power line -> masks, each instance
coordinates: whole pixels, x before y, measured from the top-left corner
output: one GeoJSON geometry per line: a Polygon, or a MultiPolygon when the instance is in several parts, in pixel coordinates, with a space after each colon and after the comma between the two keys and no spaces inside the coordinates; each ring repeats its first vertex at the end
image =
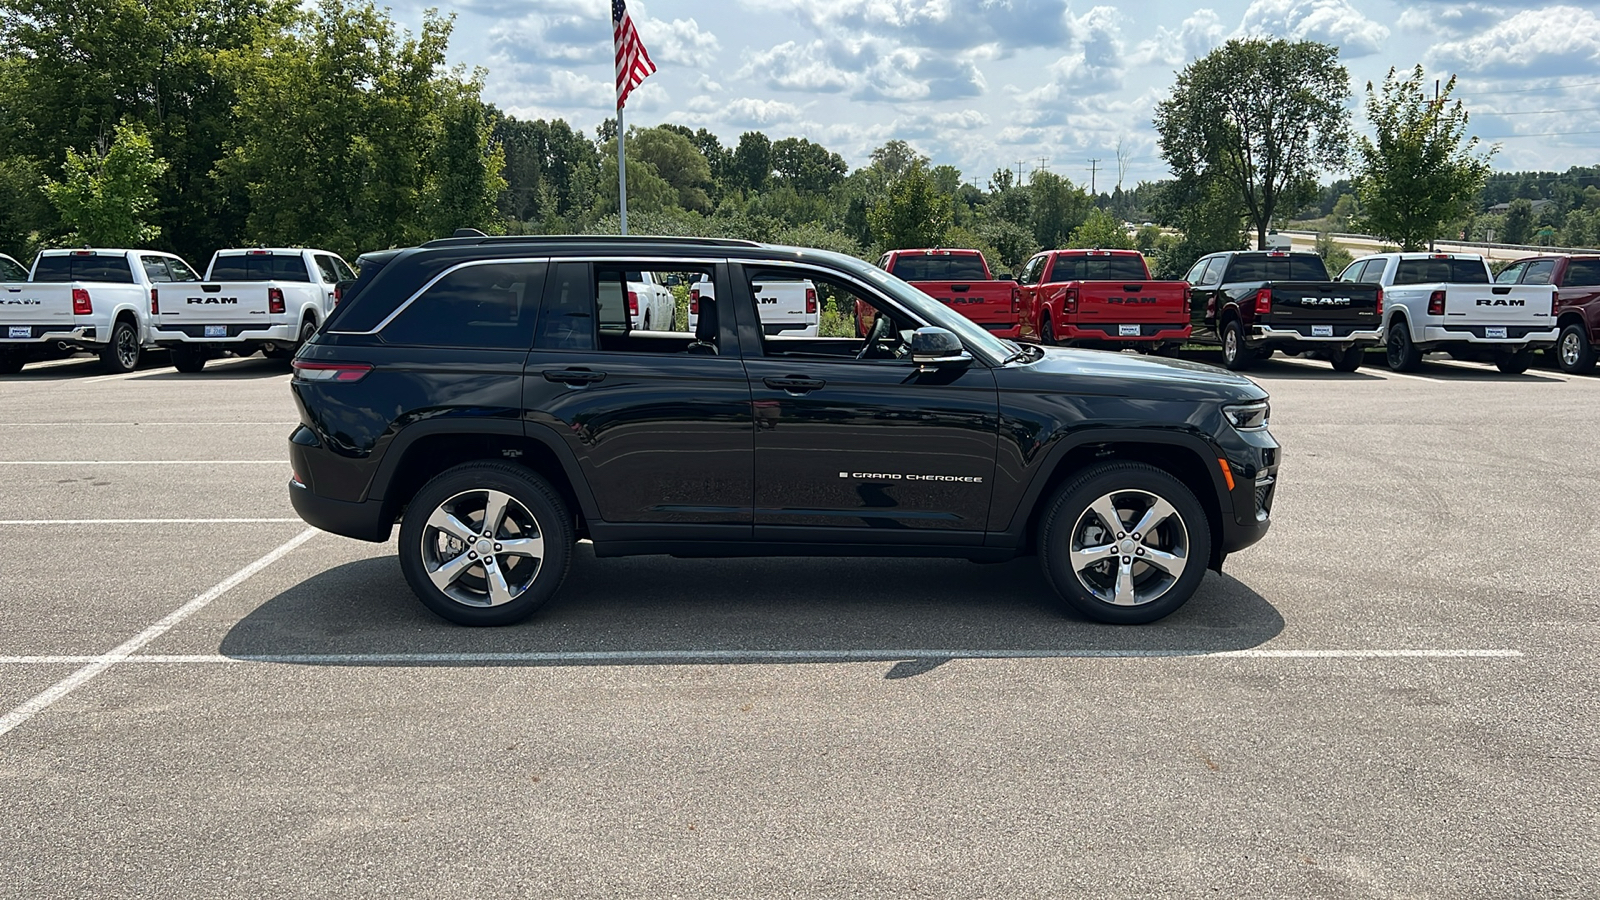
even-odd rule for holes
{"type": "Polygon", "coordinates": [[[1503,112],[1479,111],[1478,115],[1487,116],[1519,116],[1526,115],[1583,112],[1600,110],[1600,106],[1591,106],[1591,107],[1511,112],[1503,112]]]}
{"type": "MultiPolygon", "coordinates": [[[[1600,86],[1600,82],[1583,83],[1523,89],[1479,92],[1465,91],[1466,95],[1470,97],[1477,96],[1492,96],[1527,93],[1536,93],[1565,90],[1585,87],[1600,86]]],[[[1453,95],[1451,99],[1459,99],[1453,95]]]]}
{"type": "Polygon", "coordinates": [[[1600,134],[1600,130],[1555,132],[1500,135],[1478,136],[1482,140],[1502,140],[1537,137],[1556,136],[1591,135],[1600,134]]]}

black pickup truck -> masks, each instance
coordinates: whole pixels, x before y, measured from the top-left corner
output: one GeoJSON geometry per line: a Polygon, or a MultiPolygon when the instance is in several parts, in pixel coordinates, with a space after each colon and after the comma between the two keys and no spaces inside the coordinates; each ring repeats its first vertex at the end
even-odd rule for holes
{"type": "Polygon", "coordinates": [[[1360,368],[1366,349],[1382,342],[1382,287],[1370,284],[1331,281],[1321,258],[1313,252],[1237,251],[1204,256],[1189,271],[1192,342],[1220,344],[1226,367],[1240,371],[1278,351],[1327,358],[1336,370],[1350,372],[1360,368]]]}

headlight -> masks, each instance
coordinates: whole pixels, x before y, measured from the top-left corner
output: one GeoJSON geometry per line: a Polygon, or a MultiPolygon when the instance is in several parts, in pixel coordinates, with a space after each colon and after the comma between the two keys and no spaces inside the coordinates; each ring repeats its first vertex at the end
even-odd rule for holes
{"type": "Polygon", "coordinates": [[[1236,430],[1247,431],[1262,430],[1268,427],[1270,407],[1269,403],[1265,400],[1250,403],[1224,406],[1223,412],[1236,430]]]}

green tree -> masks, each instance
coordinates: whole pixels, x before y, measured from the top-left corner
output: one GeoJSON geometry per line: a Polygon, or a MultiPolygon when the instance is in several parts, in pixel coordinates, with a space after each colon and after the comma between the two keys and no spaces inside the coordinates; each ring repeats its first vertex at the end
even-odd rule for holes
{"type": "Polygon", "coordinates": [[[1337,61],[1338,48],[1317,42],[1253,39],[1233,39],[1180,72],[1171,96],[1158,104],[1155,119],[1162,154],[1179,180],[1202,180],[1226,187],[1238,197],[1256,231],[1259,247],[1279,210],[1292,211],[1316,196],[1315,173],[1343,166],[1349,150],[1348,74],[1337,61]]]}
{"type": "Polygon", "coordinates": [[[1360,214],[1360,207],[1353,195],[1347,193],[1340,195],[1333,205],[1330,215],[1333,225],[1339,229],[1348,229],[1360,214]]]}
{"type": "Polygon", "coordinates": [[[503,177],[504,151],[492,141],[494,123],[491,108],[478,100],[482,84],[481,72],[465,82],[459,72],[453,77],[439,80],[436,86],[441,102],[437,112],[437,131],[431,144],[427,164],[428,178],[425,188],[428,228],[432,234],[446,235],[461,227],[475,227],[495,234],[504,226],[495,201],[507,186],[503,177]]]}
{"type": "MultiPolygon", "coordinates": [[[[628,144],[627,179],[628,204],[630,217],[630,232],[643,234],[652,233],[641,229],[641,223],[633,221],[633,213],[664,213],[682,208],[678,205],[679,192],[673,185],[659,175],[652,164],[634,155],[631,139],[628,144]]],[[[617,154],[616,143],[614,139],[602,145],[598,212],[602,215],[618,214],[620,206],[617,154]]]]}
{"type": "Polygon", "coordinates": [[[1404,80],[1391,67],[1380,93],[1367,83],[1367,115],[1375,130],[1376,140],[1363,135],[1357,138],[1358,164],[1354,182],[1363,207],[1362,222],[1365,229],[1410,251],[1426,249],[1448,223],[1466,214],[1484,185],[1494,150],[1481,155],[1474,152],[1480,141],[1465,136],[1469,116],[1461,102],[1449,99],[1456,82],[1452,75],[1436,99],[1427,95],[1423,68],[1419,66],[1404,80]]]}
{"type": "Polygon", "coordinates": [[[1503,230],[1497,238],[1499,242],[1514,244],[1527,244],[1532,240],[1534,224],[1532,204],[1528,198],[1520,198],[1512,201],[1504,219],[1503,230]]]}
{"type": "Polygon", "coordinates": [[[1089,214],[1085,222],[1072,232],[1069,238],[1069,245],[1074,248],[1117,249],[1135,249],[1134,239],[1127,232],[1122,222],[1105,210],[1094,209],[1089,214]]]}
{"type": "Polygon", "coordinates": [[[759,131],[743,132],[732,155],[731,171],[732,179],[736,187],[751,192],[759,191],[765,188],[773,170],[772,144],[769,138],[759,131]]]}
{"type": "Polygon", "coordinates": [[[1031,174],[1029,185],[1031,224],[1036,242],[1043,247],[1062,247],[1074,230],[1085,222],[1094,206],[1093,200],[1081,186],[1074,185],[1070,180],[1045,170],[1037,170],[1031,174]]]}
{"type": "MultiPolygon", "coordinates": [[[[648,163],[656,175],[671,185],[676,193],[676,203],[683,208],[707,214],[714,210],[708,191],[712,183],[710,168],[705,158],[691,140],[673,129],[659,127],[629,131],[627,146],[630,168],[635,158],[648,163]]],[[[632,197],[630,184],[630,209],[632,197]]]]}
{"type": "Polygon", "coordinates": [[[882,199],[867,214],[875,240],[884,249],[935,247],[953,223],[950,207],[950,198],[940,193],[926,167],[919,162],[912,165],[888,190],[882,199]]]}
{"type": "Polygon", "coordinates": [[[1331,276],[1336,277],[1354,260],[1351,253],[1341,245],[1336,243],[1328,231],[1318,233],[1314,246],[1315,250],[1322,259],[1325,267],[1331,276]]]}
{"type": "Polygon", "coordinates": [[[808,140],[800,138],[784,138],[772,144],[772,160],[774,171],[787,184],[802,194],[828,193],[840,184],[848,171],[848,166],[840,155],[808,140]]]}
{"type": "Polygon", "coordinates": [[[46,181],[44,191],[69,230],[67,241],[105,247],[137,247],[151,243],[161,234],[158,226],[151,225],[148,218],[157,201],[155,185],[169,165],[155,155],[149,135],[134,127],[119,124],[109,148],[81,154],[69,148],[61,182],[46,181]]]}

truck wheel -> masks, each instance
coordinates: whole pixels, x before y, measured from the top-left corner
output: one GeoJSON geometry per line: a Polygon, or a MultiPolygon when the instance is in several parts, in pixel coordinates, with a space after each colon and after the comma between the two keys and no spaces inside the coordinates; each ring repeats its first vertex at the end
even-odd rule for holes
{"type": "Polygon", "coordinates": [[[137,367],[141,353],[140,343],[137,328],[125,318],[114,323],[108,344],[101,350],[100,357],[106,371],[117,374],[131,372],[137,367]]]}
{"type": "Polygon", "coordinates": [[[1413,371],[1420,366],[1422,354],[1412,341],[1409,335],[1408,325],[1402,320],[1391,320],[1388,328],[1385,345],[1387,366],[1393,371],[1402,372],[1413,371]]]}
{"type": "Polygon", "coordinates": [[[176,370],[183,373],[198,373],[202,371],[208,358],[205,352],[191,348],[178,346],[171,349],[170,354],[171,362],[176,370]]]}
{"type": "Polygon", "coordinates": [[[1229,370],[1240,371],[1247,370],[1256,359],[1256,352],[1246,347],[1241,322],[1236,319],[1230,319],[1224,325],[1221,338],[1224,364],[1229,370]]]}
{"type": "Polygon", "coordinates": [[[402,521],[398,550],[402,570],[413,591],[430,610],[449,621],[468,626],[509,625],[529,617],[555,593],[566,576],[574,540],[571,520],[558,493],[542,478],[526,469],[502,463],[476,462],[456,466],[431,479],[411,500],[402,521]]]}
{"type": "Polygon", "coordinates": [[[1330,355],[1330,361],[1334,370],[1341,372],[1355,372],[1360,368],[1364,360],[1366,347],[1357,345],[1330,355]]]}
{"type": "Polygon", "coordinates": [[[1047,315],[1043,320],[1040,333],[1040,339],[1042,344],[1047,345],[1054,345],[1056,341],[1051,320],[1047,315]]]}
{"type": "Polygon", "coordinates": [[[1567,326],[1562,330],[1557,346],[1557,362],[1562,371],[1571,374],[1586,374],[1595,368],[1596,354],[1593,346],[1589,343],[1585,327],[1579,322],[1567,326]]]}
{"type": "Polygon", "coordinates": [[[1525,347],[1519,351],[1498,355],[1495,362],[1500,372],[1507,374],[1522,374],[1529,368],[1533,360],[1533,351],[1529,348],[1525,347]]]}
{"type": "Polygon", "coordinates": [[[1204,510],[1192,492],[1171,474],[1145,463],[1112,462],[1093,466],[1062,486],[1048,503],[1040,532],[1038,551],[1044,572],[1069,608],[1092,620],[1116,624],[1144,624],[1167,616],[1186,602],[1199,586],[1210,558],[1212,537],[1204,510]]]}

